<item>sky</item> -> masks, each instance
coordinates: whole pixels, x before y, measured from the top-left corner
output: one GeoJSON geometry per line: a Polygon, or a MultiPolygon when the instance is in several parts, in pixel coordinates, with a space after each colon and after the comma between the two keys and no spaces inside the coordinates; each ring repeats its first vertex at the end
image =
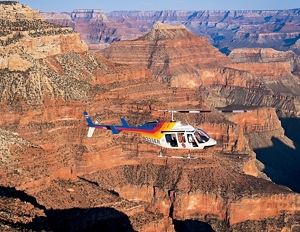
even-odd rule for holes
{"type": "Polygon", "coordinates": [[[34,9],[47,12],[53,11],[54,12],[71,12],[75,9],[100,9],[105,13],[113,11],[140,10],[148,11],[173,10],[249,10],[279,10],[300,8],[299,0],[15,0],[34,9]]]}

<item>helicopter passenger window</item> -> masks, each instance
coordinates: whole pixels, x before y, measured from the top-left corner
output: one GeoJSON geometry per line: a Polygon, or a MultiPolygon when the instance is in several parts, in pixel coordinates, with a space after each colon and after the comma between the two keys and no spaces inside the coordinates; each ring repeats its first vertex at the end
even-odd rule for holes
{"type": "Polygon", "coordinates": [[[178,133],[178,138],[181,143],[185,143],[185,138],[184,133],[178,133]]]}
{"type": "Polygon", "coordinates": [[[197,143],[196,143],[194,138],[192,134],[188,134],[187,136],[189,144],[190,143],[192,143],[193,147],[198,147],[197,143]]]}
{"type": "Polygon", "coordinates": [[[168,143],[170,143],[171,147],[178,147],[177,139],[176,138],[176,134],[166,134],[165,136],[167,144],[168,143]]]}

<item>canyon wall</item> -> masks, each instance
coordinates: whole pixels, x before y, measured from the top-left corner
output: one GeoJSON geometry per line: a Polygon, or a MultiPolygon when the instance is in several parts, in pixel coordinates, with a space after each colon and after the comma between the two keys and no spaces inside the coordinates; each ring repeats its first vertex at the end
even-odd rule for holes
{"type": "Polygon", "coordinates": [[[224,57],[219,51],[212,47],[204,37],[193,35],[183,26],[176,26],[164,25],[157,23],[151,31],[143,36],[135,40],[120,41],[100,51],[104,56],[114,62],[125,64],[135,64],[139,63],[145,67],[151,69],[154,75],[160,82],[165,83],[173,87],[180,87],[198,89],[209,92],[211,97],[209,99],[210,103],[215,106],[221,106],[233,104],[246,105],[268,106],[283,110],[299,112],[299,95],[300,91],[299,78],[292,73],[297,73],[300,64],[298,56],[291,52],[279,52],[272,49],[251,49],[245,48],[235,51],[228,57],[224,57]]]}
{"type": "MultiPolygon", "coordinates": [[[[87,138],[87,126],[82,111],[87,111],[92,119],[119,125],[121,117],[125,117],[131,125],[137,125],[160,118],[170,120],[170,115],[155,110],[164,109],[206,109],[213,110],[215,106],[226,106],[231,98],[234,103],[238,97],[223,96],[231,90],[246,89],[252,96],[260,94],[269,97],[273,91],[257,73],[233,67],[235,63],[209,44],[207,39],[194,35],[182,26],[176,27],[157,24],[153,31],[136,41],[140,47],[135,46],[132,41],[124,41],[123,48],[116,45],[116,49],[134,50],[142,59],[129,63],[116,63],[96,53],[87,51],[87,46],[73,30],[46,22],[27,6],[14,2],[1,2],[1,14],[11,17],[1,21],[8,29],[1,38],[2,61],[0,68],[0,102],[2,113],[0,125],[0,228],[4,230],[17,231],[23,230],[48,231],[64,230],[69,231],[91,230],[122,231],[176,231],[185,230],[246,231],[259,229],[293,231],[299,227],[299,190],[297,145],[286,137],[276,114],[276,108],[250,106],[251,112],[239,114],[213,112],[206,114],[175,115],[176,119],[200,127],[217,140],[217,145],[210,148],[191,152],[192,159],[177,159],[170,156],[186,156],[187,150],[166,150],[163,158],[157,157],[161,148],[148,143],[135,134],[122,133],[113,136],[109,130],[97,130],[92,138],[87,138]],[[164,68],[165,74],[180,72],[177,85],[170,84],[168,79],[158,78],[157,67],[164,68]],[[196,70],[199,84],[187,89],[184,80],[189,77],[191,70],[196,70]],[[185,66],[184,59],[180,59],[179,50],[191,62],[185,66]],[[287,158],[285,162],[277,156],[278,149],[287,158]],[[193,53],[198,50],[201,57],[192,61],[193,53]],[[169,62],[162,62],[162,54],[169,54],[169,62]],[[282,177],[289,177],[288,181],[282,183],[282,177]],[[149,52],[142,56],[144,50],[149,52]]],[[[87,15],[106,20],[100,11],[77,11],[78,22],[84,23],[87,15]]],[[[284,98],[281,103],[296,109],[293,100],[289,106],[284,98]]],[[[115,52],[119,56],[124,50],[115,52]]]]}
{"type": "Polygon", "coordinates": [[[159,21],[166,24],[179,25],[183,24],[194,33],[208,38],[210,42],[222,52],[228,54],[236,48],[250,47],[251,48],[267,48],[271,47],[277,50],[284,51],[291,50],[299,55],[299,9],[271,10],[207,10],[201,11],[196,9],[192,11],[114,11],[105,14],[98,10],[75,10],[69,13],[55,13],[41,12],[47,21],[66,26],[71,26],[80,33],[85,42],[90,45],[90,49],[101,49],[115,41],[136,39],[150,31],[154,24],[159,21]]]}

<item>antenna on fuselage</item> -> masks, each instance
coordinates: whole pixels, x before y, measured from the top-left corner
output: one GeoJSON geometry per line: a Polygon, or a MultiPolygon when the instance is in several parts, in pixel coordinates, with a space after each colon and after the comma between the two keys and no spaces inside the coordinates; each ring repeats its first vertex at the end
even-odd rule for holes
{"type": "Polygon", "coordinates": [[[156,110],[160,112],[171,113],[171,122],[175,121],[174,120],[174,112],[178,112],[175,110],[156,110]]]}

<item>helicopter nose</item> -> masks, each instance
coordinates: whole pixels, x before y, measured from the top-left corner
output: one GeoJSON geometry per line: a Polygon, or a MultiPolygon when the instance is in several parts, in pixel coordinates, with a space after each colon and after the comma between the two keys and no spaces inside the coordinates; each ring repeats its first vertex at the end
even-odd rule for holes
{"type": "Polygon", "coordinates": [[[209,147],[210,146],[212,146],[217,144],[216,140],[215,140],[211,138],[208,140],[209,147]]]}

